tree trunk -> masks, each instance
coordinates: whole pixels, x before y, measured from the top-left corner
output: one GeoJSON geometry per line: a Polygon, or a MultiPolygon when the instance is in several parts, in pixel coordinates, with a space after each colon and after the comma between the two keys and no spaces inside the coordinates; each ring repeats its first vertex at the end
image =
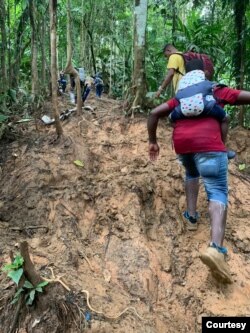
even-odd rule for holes
{"type": "MultiPolygon", "coordinates": [[[[30,13],[31,33],[31,55],[32,61],[31,72],[32,90],[31,92],[32,96],[32,100],[35,102],[36,98],[38,94],[38,78],[37,57],[37,53],[38,55],[37,46],[37,39],[36,18],[36,9],[35,5],[34,0],[30,0],[29,5],[30,13]]],[[[36,106],[36,102],[35,104],[34,102],[34,107],[36,106]]]]}
{"type": "Polygon", "coordinates": [[[51,55],[51,70],[52,92],[52,100],[54,116],[55,122],[56,132],[59,138],[62,135],[63,131],[60,121],[58,113],[57,89],[57,64],[56,47],[57,33],[56,29],[57,7],[57,0],[50,0],[49,2],[50,16],[50,33],[51,55]]]}
{"type": "Polygon", "coordinates": [[[109,72],[109,96],[112,96],[112,84],[113,86],[112,78],[112,74],[113,60],[112,62],[113,58],[113,39],[111,36],[110,49],[110,55],[109,70],[110,74],[109,72]]]}
{"type": "Polygon", "coordinates": [[[24,45],[23,42],[23,36],[26,25],[27,27],[29,16],[29,7],[27,6],[24,10],[20,18],[17,29],[16,34],[15,49],[15,53],[14,60],[11,66],[12,68],[11,88],[17,88],[19,84],[20,68],[20,67],[22,56],[28,46],[29,46],[30,42],[30,38],[24,45]]]}
{"type": "Polygon", "coordinates": [[[130,112],[133,118],[135,111],[143,110],[145,96],[146,92],[146,85],[145,62],[145,37],[146,33],[147,11],[147,0],[135,0],[134,15],[134,57],[133,80],[132,94],[133,96],[133,103],[130,112]]]}
{"type": "Polygon", "coordinates": [[[7,79],[8,83],[8,87],[11,88],[12,74],[11,57],[11,37],[10,30],[11,32],[10,15],[10,0],[8,1],[7,14],[8,32],[8,77],[7,79]]]}
{"type": "Polygon", "coordinates": [[[80,33],[80,59],[81,67],[86,69],[86,64],[84,54],[85,49],[84,44],[85,46],[84,36],[85,38],[84,34],[85,30],[84,25],[84,0],[82,0],[81,6],[82,10],[81,8],[82,13],[80,33]]]}
{"type": "Polygon", "coordinates": [[[72,43],[71,30],[72,32],[71,25],[71,21],[72,23],[71,16],[71,7],[70,0],[67,0],[67,63],[65,68],[64,71],[65,74],[70,74],[74,76],[76,86],[77,96],[77,115],[80,115],[82,108],[82,101],[81,90],[79,74],[75,69],[72,64],[72,43]]]}
{"type": "Polygon", "coordinates": [[[0,93],[2,93],[6,92],[7,88],[6,86],[7,80],[7,76],[6,59],[7,41],[7,37],[5,23],[6,15],[5,6],[5,2],[4,0],[0,0],[0,16],[1,36],[1,41],[2,43],[0,52],[1,64],[1,78],[0,83],[1,81],[0,89],[0,93]]]}
{"type": "MultiPolygon", "coordinates": [[[[246,7],[247,9],[246,1],[240,1],[234,0],[234,12],[235,26],[238,43],[236,45],[234,57],[235,78],[236,78],[237,89],[242,90],[244,85],[245,67],[245,60],[246,40],[245,36],[246,22],[246,7]]],[[[244,125],[244,120],[245,110],[244,106],[240,106],[239,121],[239,125],[242,126],[244,125]]]]}
{"type": "Polygon", "coordinates": [[[176,2],[175,0],[171,0],[172,14],[172,42],[175,46],[176,39],[175,34],[177,22],[177,13],[176,2]]]}
{"type": "Polygon", "coordinates": [[[41,29],[41,81],[43,89],[45,89],[46,85],[46,50],[45,43],[46,33],[45,24],[45,20],[46,19],[42,18],[41,29]]]}

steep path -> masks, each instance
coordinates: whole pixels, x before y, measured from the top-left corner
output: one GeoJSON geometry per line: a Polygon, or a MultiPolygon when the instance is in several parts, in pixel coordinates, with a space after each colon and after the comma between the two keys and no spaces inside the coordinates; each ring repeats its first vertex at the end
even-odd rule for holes
{"type": "MultiPolygon", "coordinates": [[[[238,161],[231,162],[229,175],[230,189],[230,200],[226,242],[229,252],[229,262],[235,281],[233,285],[225,287],[217,284],[198,257],[200,251],[206,247],[209,239],[209,224],[205,195],[202,189],[199,199],[200,222],[198,232],[187,232],[181,222],[180,216],[185,206],[183,186],[183,172],[171,147],[171,128],[162,121],[159,127],[160,158],[154,165],[148,161],[146,118],[126,119],[122,114],[119,102],[104,98],[98,101],[90,99],[89,104],[97,107],[95,114],[85,111],[80,119],[74,116],[62,123],[66,139],[58,144],[49,144],[54,128],[39,126],[39,133],[32,124],[23,125],[23,138],[1,148],[0,215],[0,251],[2,263],[8,261],[9,251],[15,251],[15,244],[27,239],[36,267],[43,276],[50,276],[49,265],[58,274],[64,274],[64,280],[77,293],[84,289],[89,291],[91,304],[94,308],[110,316],[115,316],[129,306],[135,308],[142,320],[130,309],[114,321],[90,311],[92,316],[84,332],[151,333],[201,332],[201,315],[231,316],[236,315],[250,315],[250,258],[250,206],[249,175],[240,172],[237,165],[241,162],[250,163],[249,132],[238,129],[232,130],[230,146],[238,151],[238,161]],[[76,167],[74,160],[83,160],[84,167],[76,167]]],[[[28,322],[38,317],[34,308],[20,325],[22,333],[61,332],[57,321],[48,329],[49,316],[43,317],[43,321],[30,330],[28,322]]],[[[6,306],[6,301],[0,297],[0,308],[5,309],[0,316],[7,328],[12,309],[6,306]]],[[[6,295],[9,287],[5,274],[0,273],[0,285],[6,295]]],[[[85,299],[82,307],[89,312],[85,299]]],[[[65,331],[77,333],[72,327],[65,331]]],[[[66,107],[64,100],[61,105],[62,110],[66,107]]]]}

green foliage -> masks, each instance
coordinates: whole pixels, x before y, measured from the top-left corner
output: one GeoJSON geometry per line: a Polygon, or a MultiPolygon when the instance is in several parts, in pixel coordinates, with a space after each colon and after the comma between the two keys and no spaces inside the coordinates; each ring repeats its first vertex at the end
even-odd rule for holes
{"type": "MultiPolygon", "coordinates": [[[[174,43],[181,52],[193,47],[199,52],[209,53],[215,64],[215,80],[233,86],[239,82],[241,71],[244,75],[244,88],[249,89],[250,85],[250,60],[248,56],[250,48],[250,10],[249,1],[245,1],[242,5],[240,0],[220,0],[216,1],[200,0],[148,0],[147,36],[146,45],[146,61],[145,68],[148,91],[155,92],[166,73],[166,60],[162,55],[162,47],[167,43],[174,43]],[[245,55],[243,59],[244,68],[240,70],[236,67],[238,56],[233,52],[240,44],[245,45],[245,55]],[[244,20],[239,14],[242,6],[246,23],[241,34],[237,36],[237,28],[244,20]]],[[[89,0],[76,0],[71,2],[73,54],[72,62],[77,67],[83,66],[89,76],[94,74],[93,62],[96,62],[97,71],[102,73],[105,84],[113,97],[124,98],[126,91],[131,85],[134,58],[133,49],[133,1],[127,0],[120,1],[106,0],[99,1],[89,0]],[[92,59],[92,48],[94,55],[92,59]]],[[[8,4],[8,15],[4,17],[8,44],[4,47],[5,53],[5,58],[9,60],[6,69],[8,76],[8,84],[4,93],[0,95],[0,125],[24,109],[30,112],[34,104],[31,98],[31,60],[32,56],[31,31],[28,0],[11,0],[8,4]],[[19,88],[25,88],[27,96],[20,97],[19,88]]],[[[37,63],[39,75],[39,83],[40,89],[36,98],[36,103],[41,105],[43,101],[42,90],[44,86],[49,87],[50,78],[49,65],[50,53],[49,30],[49,19],[48,2],[36,1],[36,19],[38,59],[37,63]],[[45,63],[46,70],[46,82],[42,82],[42,69],[45,63]],[[46,28],[43,36],[42,32],[42,26],[46,28]],[[42,42],[45,47],[42,55],[42,42]]],[[[67,40],[66,36],[67,14],[67,0],[60,0],[57,7],[58,61],[59,69],[65,68],[67,57],[67,40]]],[[[250,118],[246,112],[244,120],[244,126],[250,127],[250,118]]],[[[237,124],[238,114],[234,114],[233,124],[237,124]]]]}
{"type": "MultiPolygon", "coordinates": [[[[43,281],[37,285],[33,286],[30,281],[26,280],[25,281],[22,287],[18,288],[17,292],[16,292],[12,301],[11,304],[15,304],[20,298],[22,294],[25,296],[26,304],[28,305],[32,305],[35,299],[36,293],[40,293],[43,292],[43,288],[49,283],[47,281],[43,281]]],[[[24,261],[23,257],[19,254],[18,253],[15,257],[13,262],[9,264],[5,264],[3,268],[2,269],[3,271],[8,273],[7,276],[18,286],[20,280],[23,275],[23,267],[24,261]]]]}
{"type": "Polygon", "coordinates": [[[11,304],[14,304],[18,301],[22,294],[26,295],[25,296],[25,300],[27,305],[32,305],[35,299],[36,295],[36,293],[40,293],[43,292],[43,287],[44,287],[49,283],[46,281],[44,281],[40,283],[36,286],[34,286],[27,280],[26,280],[23,286],[24,287],[19,288],[15,294],[11,304]]]}
{"type": "Polygon", "coordinates": [[[245,170],[246,166],[246,164],[244,163],[241,164],[240,163],[238,167],[239,169],[241,171],[245,170]]]}

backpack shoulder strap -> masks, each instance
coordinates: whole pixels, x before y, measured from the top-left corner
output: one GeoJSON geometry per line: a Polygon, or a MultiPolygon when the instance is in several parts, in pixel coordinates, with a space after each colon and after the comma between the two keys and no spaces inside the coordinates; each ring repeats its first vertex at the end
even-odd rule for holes
{"type": "MultiPolygon", "coordinates": [[[[177,52],[175,53],[170,54],[173,55],[174,54],[179,55],[183,58],[184,62],[184,67],[186,62],[184,54],[182,53],[177,52]]],[[[180,72],[179,68],[175,69],[175,70],[177,73],[182,75],[182,76],[186,75],[184,73],[180,72]]]]}

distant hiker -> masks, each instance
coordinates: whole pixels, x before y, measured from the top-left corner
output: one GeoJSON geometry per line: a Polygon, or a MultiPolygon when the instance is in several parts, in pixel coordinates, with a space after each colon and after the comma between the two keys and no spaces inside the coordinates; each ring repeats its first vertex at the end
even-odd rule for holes
{"type": "Polygon", "coordinates": [[[99,73],[97,73],[94,78],[94,82],[96,91],[96,97],[101,98],[101,97],[103,90],[104,84],[102,79],[99,73]]]}
{"type": "Polygon", "coordinates": [[[82,96],[82,101],[85,102],[91,90],[91,88],[94,83],[94,79],[92,77],[88,76],[89,77],[86,77],[84,89],[82,96]]]}
{"type": "Polygon", "coordinates": [[[213,71],[214,70],[212,60],[205,54],[196,53],[190,51],[183,53],[179,51],[171,44],[166,44],[163,50],[164,55],[168,58],[167,68],[168,70],[167,74],[164,80],[156,93],[155,97],[159,97],[164,89],[172,82],[173,84],[173,88],[175,92],[178,90],[178,86],[179,82],[182,77],[186,72],[186,64],[191,60],[197,58],[202,60],[204,64],[206,77],[209,79],[212,79],[213,71]]]}
{"type": "Polygon", "coordinates": [[[61,89],[63,93],[65,93],[67,82],[65,78],[65,75],[63,71],[61,71],[59,75],[59,81],[58,79],[59,89],[61,89]]]}

